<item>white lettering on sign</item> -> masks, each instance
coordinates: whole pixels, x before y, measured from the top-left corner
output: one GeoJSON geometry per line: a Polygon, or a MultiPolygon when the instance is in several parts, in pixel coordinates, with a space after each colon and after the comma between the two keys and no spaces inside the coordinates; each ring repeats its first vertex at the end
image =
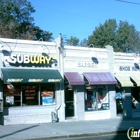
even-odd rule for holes
{"type": "Polygon", "coordinates": [[[121,66],[119,67],[120,71],[130,71],[130,66],[121,66]]]}
{"type": "Polygon", "coordinates": [[[48,79],[48,82],[60,82],[62,80],[60,79],[48,79]]]}
{"type": "Polygon", "coordinates": [[[29,79],[28,82],[42,82],[44,80],[42,79],[29,79]]]}
{"type": "Polygon", "coordinates": [[[97,68],[97,63],[91,62],[78,62],[78,67],[84,67],[93,68],[97,68]]]}
{"type": "Polygon", "coordinates": [[[7,82],[20,82],[24,79],[7,79],[7,82]]]}
{"type": "Polygon", "coordinates": [[[140,68],[137,68],[133,66],[119,66],[119,71],[140,71],[140,68]]]}
{"type": "Polygon", "coordinates": [[[27,63],[26,64],[30,63],[35,64],[49,64],[51,60],[51,59],[55,59],[55,57],[53,56],[49,56],[49,57],[41,55],[42,56],[30,55],[19,55],[11,54],[13,55],[6,57],[8,56],[4,56],[4,61],[8,61],[7,62],[15,64],[16,63],[25,63],[23,64],[27,63]]]}

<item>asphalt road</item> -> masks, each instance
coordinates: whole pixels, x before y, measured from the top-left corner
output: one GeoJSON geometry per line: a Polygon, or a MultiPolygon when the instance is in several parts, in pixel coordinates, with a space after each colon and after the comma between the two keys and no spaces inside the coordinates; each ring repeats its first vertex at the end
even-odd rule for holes
{"type": "Polygon", "coordinates": [[[51,140],[130,140],[127,138],[127,134],[125,133],[122,133],[118,134],[111,134],[96,136],[89,136],[83,137],[69,138],[54,139],[51,140]]]}

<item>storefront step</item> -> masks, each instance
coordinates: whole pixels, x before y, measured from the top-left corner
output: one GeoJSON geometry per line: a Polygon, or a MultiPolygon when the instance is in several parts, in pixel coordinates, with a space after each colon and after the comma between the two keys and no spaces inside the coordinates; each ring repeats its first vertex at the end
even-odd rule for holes
{"type": "Polygon", "coordinates": [[[65,122],[73,122],[78,121],[77,118],[73,117],[66,117],[65,122]]]}
{"type": "Polygon", "coordinates": [[[16,115],[4,116],[4,125],[19,124],[31,124],[42,123],[46,123],[51,122],[51,115],[49,114],[38,114],[36,115],[16,115]]]}

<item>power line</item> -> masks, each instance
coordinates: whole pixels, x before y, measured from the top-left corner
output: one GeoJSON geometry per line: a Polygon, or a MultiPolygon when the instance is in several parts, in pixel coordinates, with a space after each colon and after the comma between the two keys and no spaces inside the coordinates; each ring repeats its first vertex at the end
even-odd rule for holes
{"type": "MultiPolygon", "coordinates": [[[[86,18],[96,20],[101,22],[99,23],[101,23],[103,19],[95,18],[93,17],[80,14],[68,12],[66,11],[57,10],[55,9],[47,8],[47,10],[55,12],[59,12],[65,14],[76,16],[86,18]]],[[[117,0],[115,1],[123,2],[127,3],[140,5],[140,3],[137,3],[124,0],[117,0]]],[[[46,9],[46,7],[37,5],[35,3],[35,6],[42,9],[42,8],[45,9],[46,9]]],[[[104,22],[104,21],[103,20],[103,22],[104,22]]]]}
{"type": "Polygon", "coordinates": [[[115,0],[117,1],[127,3],[131,4],[140,5],[140,3],[130,2],[132,1],[120,0],[115,0]]]}
{"type": "MultiPolygon", "coordinates": [[[[84,15],[73,13],[59,10],[48,8],[47,9],[47,10],[55,12],[63,13],[64,14],[68,14],[74,16],[82,17],[85,18],[92,19],[96,20],[101,21],[102,19],[92,17],[84,15]]],[[[46,7],[35,5],[36,7],[46,9],[46,7]]]]}

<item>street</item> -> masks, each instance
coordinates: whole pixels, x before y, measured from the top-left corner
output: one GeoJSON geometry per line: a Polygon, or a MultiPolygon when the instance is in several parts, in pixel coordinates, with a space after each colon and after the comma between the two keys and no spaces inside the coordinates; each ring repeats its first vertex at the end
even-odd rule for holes
{"type": "MultiPolygon", "coordinates": [[[[52,139],[53,140],[130,140],[127,138],[127,134],[125,133],[122,133],[118,134],[111,134],[96,136],[87,136],[83,137],[85,136],[81,137],[68,138],[52,139]]],[[[41,140],[47,140],[45,139],[38,139],[41,140]]]]}

